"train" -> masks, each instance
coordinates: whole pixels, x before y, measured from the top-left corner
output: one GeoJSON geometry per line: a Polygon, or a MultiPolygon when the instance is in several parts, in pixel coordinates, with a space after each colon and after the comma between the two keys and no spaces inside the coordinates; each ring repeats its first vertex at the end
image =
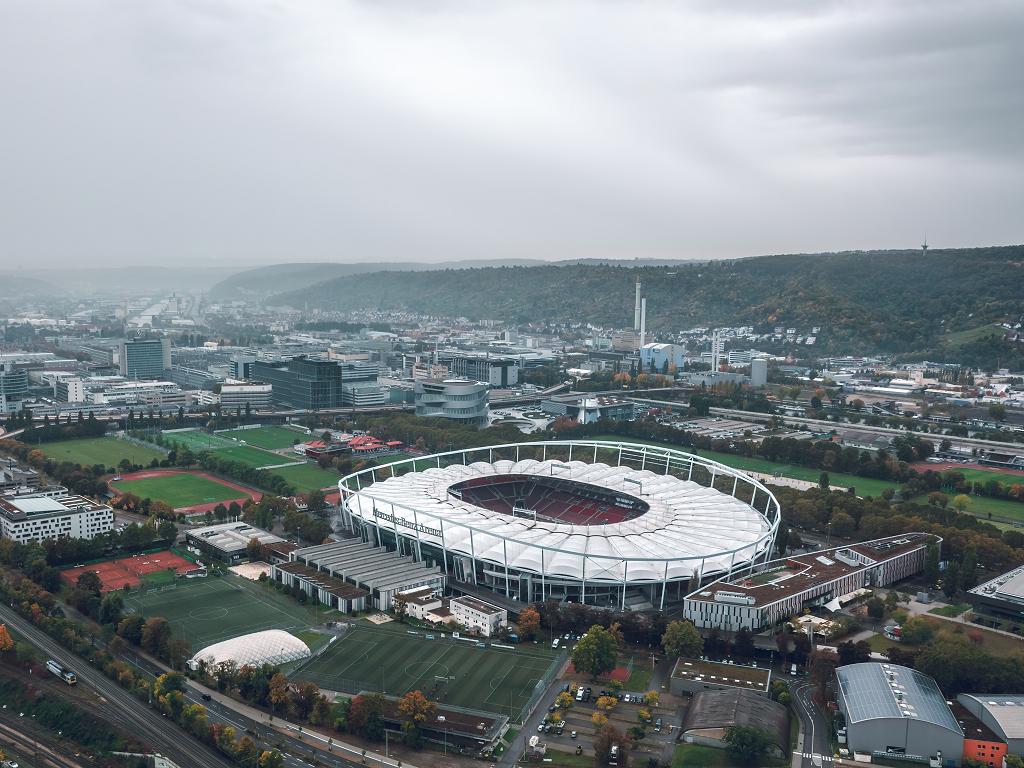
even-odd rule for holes
{"type": "Polygon", "coordinates": [[[73,671],[63,666],[55,660],[51,659],[46,662],[47,669],[53,674],[61,679],[69,685],[75,685],[77,682],[77,677],[73,671]]]}

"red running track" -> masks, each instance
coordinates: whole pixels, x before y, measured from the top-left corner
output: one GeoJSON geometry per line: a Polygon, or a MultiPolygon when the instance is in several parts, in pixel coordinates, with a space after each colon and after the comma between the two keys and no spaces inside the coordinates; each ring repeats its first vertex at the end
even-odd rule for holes
{"type": "MultiPolygon", "coordinates": [[[[237,498],[214,502],[175,508],[175,511],[184,514],[196,514],[211,511],[219,504],[229,505],[233,500],[241,504],[251,498],[255,501],[259,501],[262,497],[262,493],[250,489],[240,484],[199,471],[189,471],[169,469],[147,469],[120,475],[121,481],[130,481],[180,475],[194,475],[211,481],[223,486],[239,491],[241,495],[237,498]]],[[[116,483],[109,483],[112,488],[117,488],[116,483]]]]}

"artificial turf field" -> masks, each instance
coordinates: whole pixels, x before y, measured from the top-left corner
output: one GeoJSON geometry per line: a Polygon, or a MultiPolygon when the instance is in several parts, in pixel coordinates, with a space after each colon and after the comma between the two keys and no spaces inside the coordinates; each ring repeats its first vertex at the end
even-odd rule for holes
{"type": "Polygon", "coordinates": [[[385,692],[390,695],[402,695],[412,690],[420,690],[430,698],[449,704],[501,714],[517,716],[533,694],[538,682],[552,663],[554,656],[541,646],[520,647],[515,650],[477,647],[474,642],[441,637],[441,633],[418,630],[413,634],[403,626],[371,627],[357,623],[322,654],[293,675],[331,691],[380,690],[382,681],[385,692]],[[447,682],[436,680],[438,676],[452,679],[447,682]],[[436,640],[424,639],[431,633],[436,640]]]}
{"type": "Polygon", "coordinates": [[[314,611],[267,586],[230,574],[225,576],[190,579],[179,578],[173,588],[151,589],[123,593],[126,609],[147,616],[162,616],[172,624],[176,635],[186,640],[195,652],[215,642],[266,629],[280,629],[297,633],[308,629],[317,620],[314,611]]]}
{"type": "Polygon", "coordinates": [[[100,464],[106,467],[116,467],[122,459],[127,459],[136,465],[147,466],[153,459],[162,460],[166,457],[164,453],[158,450],[140,446],[114,437],[99,437],[95,438],[82,438],[44,443],[38,447],[45,455],[57,461],[67,461],[85,466],[100,464]]]}
{"type": "Polygon", "coordinates": [[[186,431],[164,433],[165,439],[176,442],[194,453],[201,452],[212,452],[218,457],[231,460],[255,468],[293,462],[293,457],[286,457],[247,445],[242,445],[233,439],[196,430],[185,430],[186,431]]]}
{"type": "Polygon", "coordinates": [[[220,436],[235,439],[260,448],[275,450],[292,447],[296,440],[302,442],[313,439],[303,431],[286,427],[276,426],[263,426],[255,429],[242,429],[232,430],[216,433],[220,436]]]}
{"type": "Polygon", "coordinates": [[[189,507],[197,505],[242,498],[246,495],[236,489],[202,476],[184,474],[167,475],[134,480],[118,481],[114,484],[118,490],[134,494],[139,497],[162,501],[174,508],[189,507]]]}
{"type": "Polygon", "coordinates": [[[337,471],[321,469],[317,464],[305,462],[297,465],[270,470],[273,474],[281,476],[301,493],[307,493],[313,490],[329,487],[336,492],[338,482],[341,477],[337,471]]]}

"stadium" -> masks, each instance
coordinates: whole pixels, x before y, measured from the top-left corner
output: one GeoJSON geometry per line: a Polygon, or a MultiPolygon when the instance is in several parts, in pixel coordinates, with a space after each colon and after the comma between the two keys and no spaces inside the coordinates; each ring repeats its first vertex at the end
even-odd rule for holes
{"type": "Polygon", "coordinates": [[[582,440],[518,443],[454,451],[367,468],[341,479],[340,524],[369,542],[441,567],[452,587],[466,591],[488,590],[496,596],[526,603],[550,599],[635,610],[661,608],[680,600],[700,582],[734,574],[770,558],[780,519],[778,501],[761,483],[717,462],[675,450],[641,444],[582,440]]]}

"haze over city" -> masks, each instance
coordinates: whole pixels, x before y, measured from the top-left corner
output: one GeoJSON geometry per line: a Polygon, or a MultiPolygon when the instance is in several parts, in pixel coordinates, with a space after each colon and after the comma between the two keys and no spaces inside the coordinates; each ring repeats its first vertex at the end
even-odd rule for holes
{"type": "Polygon", "coordinates": [[[0,7],[0,88],[5,104],[0,140],[3,267],[16,268],[177,264],[242,266],[295,261],[425,261],[504,258],[716,258],[781,253],[915,247],[926,237],[948,248],[1020,242],[1022,92],[1024,5],[1008,1],[652,3],[204,2],[9,2],[0,7]]]}

